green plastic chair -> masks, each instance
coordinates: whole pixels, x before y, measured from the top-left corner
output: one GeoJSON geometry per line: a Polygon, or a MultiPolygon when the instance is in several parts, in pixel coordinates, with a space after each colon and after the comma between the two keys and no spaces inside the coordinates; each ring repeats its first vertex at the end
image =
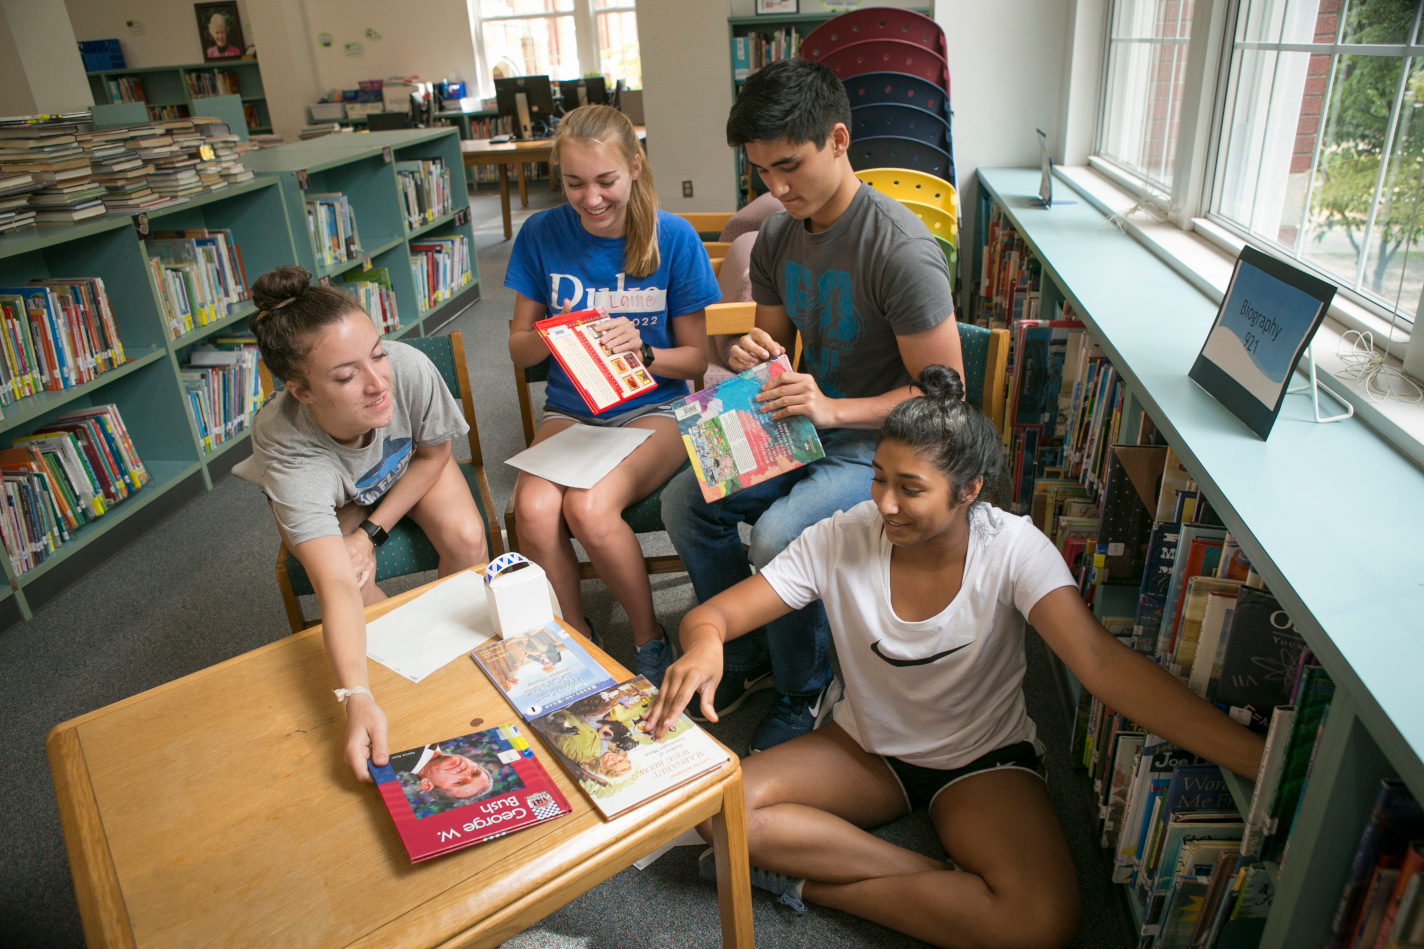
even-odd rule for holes
{"type": "MultiPolygon", "coordinates": [[[[536,431],[529,385],[546,381],[551,360],[547,358],[529,369],[514,369],[521,419],[526,445],[532,444],[536,431]]],[[[661,495],[666,483],[647,497],[625,508],[621,516],[636,533],[654,533],[666,530],[661,519],[661,495]]],[[[644,557],[648,575],[684,572],[686,568],[677,555],[644,557]]],[[[513,495],[504,513],[504,519],[510,550],[519,551],[513,495]]],[[[597,579],[597,572],[589,562],[580,562],[580,575],[582,579],[597,579]]],[[[685,462],[674,476],[691,465],[685,462]]]]}
{"type": "MultiPolygon", "coordinates": [[[[468,439],[471,460],[458,465],[469,486],[483,522],[492,558],[504,552],[499,529],[492,515],[494,508],[484,469],[461,333],[452,331],[449,335],[409,339],[401,341],[423,352],[434,364],[451,393],[459,398],[469,427],[468,439]]],[[[438,568],[438,553],[414,520],[405,516],[389,533],[388,541],[377,550],[376,582],[438,568]]],[[[320,619],[306,620],[298,597],[315,593],[301,562],[282,544],[278,550],[275,572],[293,634],[316,624],[320,619]]]]}

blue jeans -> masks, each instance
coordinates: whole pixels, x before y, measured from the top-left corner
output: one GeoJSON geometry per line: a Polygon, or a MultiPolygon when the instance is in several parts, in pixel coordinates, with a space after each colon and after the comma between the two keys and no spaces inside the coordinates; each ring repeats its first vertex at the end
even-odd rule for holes
{"type": "MultiPolygon", "coordinates": [[[[662,521],[688,570],[700,603],[751,576],[751,566],[761,569],[809,526],[870,498],[872,461],[879,434],[874,430],[831,429],[818,432],[827,457],[712,503],[704,502],[694,471],[686,468],[669,482],[662,494],[662,521]],[[738,523],[753,523],[749,561],[741,546],[738,523]]],[[[769,655],[775,686],[782,694],[807,695],[820,691],[832,676],[829,658],[829,628],[822,604],[818,601],[724,645],[724,668],[729,672],[753,669],[769,655]]]]}

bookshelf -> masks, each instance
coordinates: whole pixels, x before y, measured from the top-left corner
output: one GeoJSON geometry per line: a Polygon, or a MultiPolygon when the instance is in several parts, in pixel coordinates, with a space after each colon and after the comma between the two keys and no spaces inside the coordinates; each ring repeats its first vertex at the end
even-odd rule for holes
{"type": "MultiPolygon", "coordinates": [[[[1269,442],[1262,442],[1186,376],[1216,313],[1217,304],[1135,240],[1105,225],[1105,215],[1086,199],[1045,210],[1030,206],[1040,178],[1037,169],[981,169],[976,229],[983,228],[991,203],[997,204],[1043,265],[1044,294],[1066,298],[1125,381],[1136,411],[1145,412],[1178,455],[1337,687],[1291,832],[1289,858],[1275,873],[1276,892],[1259,946],[1265,949],[1324,944],[1381,778],[1401,777],[1417,800],[1424,796],[1424,693],[1416,684],[1424,649],[1415,633],[1424,597],[1417,575],[1417,539],[1424,530],[1424,511],[1411,501],[1424,495],[1424,472],[1357,418],[1329,425],[1315,424],[1304,397],[1288,396],[1269,442]]],[[[1237,803],[1249,800],[1251,784],[1233,777],[1227,781],[1237,803]]],[[[984,233],[978,230],[973,246],[975,274],[981,270],[984,233]]],[[[1100,617],[1121,608],[1106,598],[1097,604],[1100,617]]]]}
{"type": "Polygon", "coordinates": [[[110,94],[109,80],[133,76],[143,81],[146,105],[178,107],[186,110],[186,117],[205,114],[201,107],[202,97],[191,96],[188,77],[211,73],[215,69],[229,70],[236,74],[239,85],[239,94],[244,107],[251,106],[256,115],[257,124],[248,124],[247,131],[257,133],[268,133],[272,131],[271,119],[259,65],[257,59],[239,59],[220,62],[96,71],[87,73],[95,104],[104,105],[122,101],[110,94]]]}
{"type": "MultiPolygon", "coordinates": [[[[201,327],[176,340],[169,340],[134,218],[113,213],[78,225],[31,229],[0,236],[0,284],[21,287],[36,277],[99,276],[104,282],[129,361],[87,383],[63,390],[41,392],[7,406],[0,421],[0,444],[5,445],[53,421],[61,413],[108,403],[117,404],[138,452],[153,477],[148,485],[70,535],[72,539],[43,563],[17,577],[6,558],[0,557],[5,583],[0,588],[0,624],[31,617],[33,609],[57,594],[87,567],[96,565],[143,528],[142,512],[193,496],[227,471],[231,461],[203,451],[179,381],[179,367],[190,349],[221,329],[239,324],[254,312],[249,303],[221,322],[201,327]]],[[[195,197],[151,214],[148,225],[155,230],[201,227],[230,228],[241,249],[249,278],[294,256],[286,211],[276,181],[256,179],[195,197]]],[[[246,440],[244,434],[221,446],[225,450],[246,440]]]]}
{"type": "Polygon", "coordinates": [[[457,128],[442,128],[325,136],[245,155],[245,164],[260,177],[277,182],[295,240],[297,262],[318,277],[337,284],[342,275],[369,267],[388,269],[402,325],[391,336],[428,335],[480,299],[479,277],[474,262],[474,243],[466,189],[457,186],[463,169],[457,128]],[[418,306],[409,267],[410,243],[417,239],[463,236],[469,241],[473,281],[428,311],[418,306]],[[406,228],[397,191],[395,161],[440,158],[451,172],[453,212],[414,229],[406,228]],[[318,267],[315,246],[306,224],[304,193],[337,192],[345,194],[353,207],[363,252],[359,258],[318,267]]]}
{"type": "MultiPolygon", "coordinates": [[[[794,59],[799,49],[799,41],[816,28],[839,14],[820,12],[779,16],[734,16],[728,18],[729,55],[732,63],[732,97],[734,102],[745,79],[737,79],[736,40],[755,34],[774,34],[778,31],[796,29],[798,49],[791,52],[794,59]]],[[[741,149],[734,149],[734,157],[739,207],[767,190],[759,177],[746,163],[741,149]]],[[[910,11],[930,16],[930,7],[907,7],[910,11]]]]}

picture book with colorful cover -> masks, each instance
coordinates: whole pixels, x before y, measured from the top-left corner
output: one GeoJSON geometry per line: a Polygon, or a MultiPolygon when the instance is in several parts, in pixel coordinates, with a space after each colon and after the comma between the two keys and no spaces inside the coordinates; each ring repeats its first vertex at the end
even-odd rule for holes
{"type": "Polygon", "coordinates": [[[655,702],[658,689],[640,675],[614,687],[579,700],[536,719],[530,723],[602,814],[609,819],[717,768],[728,760],[728,754],[705,732],[684,715],[658,739],[651,734],[651,725],[645,718],[655,702]]]}
{"type": "Polygon", "coordinates": [[[367,765],[413,864],[568,814],[572,809],[515,724],[508,724],[393,754],[385,766],[367,765]]]}
{"type": "Polygon", "coordinates": [[[600,325],[611,318],[601,307],[559,315],[535,322],[534,327],[548,347],[553,357],[564,369],[593,414],[597,414],[656,388],[657,383],[634,352],[610,354],[599,341],[600,325]]]}
{"type": "Polygon", "coordinates": [[[824,452],[813,423],[801,415],[777,420],[763,413],[755,398],[767,381],[790,370],[790,363],[783,355],[686,397],[673,411],[705,500],[712,502],[824,457],[824,452]]]}
{"type": "Polygon", "coordinates": [[[616,685],[616,681],[554,620],[542,627],[502,639],[492,639],[473,650],[471,656],[505,695],[511,704],[527,722],[551,710],[616,685]]]}

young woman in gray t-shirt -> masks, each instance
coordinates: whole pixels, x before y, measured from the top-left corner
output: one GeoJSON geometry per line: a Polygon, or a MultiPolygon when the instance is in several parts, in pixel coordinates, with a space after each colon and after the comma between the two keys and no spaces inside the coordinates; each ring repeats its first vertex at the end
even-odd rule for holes
{"type": "Polygon", "coordinates": [[[375,584],[375,548],[405,515],[416,521],[439,553],[441,577],[487,560],[484,526],[468,486],[451,455],[451,440],[469,431],[462,412],[428,357],[412,347],[383,339],[372,320],[353,298],[333,288],[309,285],[310,275],[302,267],[282,266],[261,276],[253,286],[253,300],[261,309],[249,322],[266,365],[286,385],[253,421],[252,455],[233,468],[238,476],[260,486],[269,499],[282,539],[308,572],[321,609],[327,650],[348,713],[346,760],[360,780],[370,781],[366,762],[387,763],[387,722],[370,691],[367,672],[364,608],[385,598],[375,584]]]}

